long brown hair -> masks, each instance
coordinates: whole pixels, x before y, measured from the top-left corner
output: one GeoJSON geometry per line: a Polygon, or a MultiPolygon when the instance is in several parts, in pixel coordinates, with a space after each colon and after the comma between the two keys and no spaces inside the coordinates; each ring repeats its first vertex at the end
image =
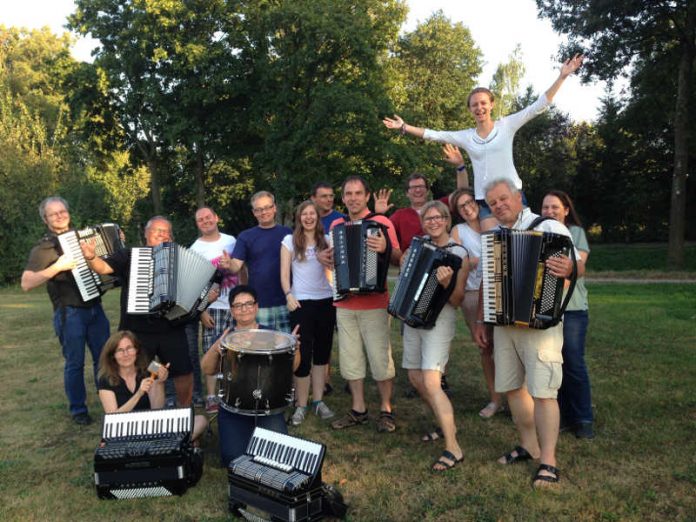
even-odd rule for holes
{"type": "Polygon", "coordinates": [[[295,213],[295,227],[293,233],[293,241],[294,257],[300,261],[305,261],[306,255],[307,241],[301,221],[301,215],[304,210],[310,206],[314,208],[317,216],[317,221],[314,233],[314,237],[317,251],[321,251],[329,247],[326,241],[318,207],[310,200],[306,200],[299,204],[295,213]]]}
{"type": "Polygon", "coordinates": [[[145,373],[148,363],[147,356],[141,348],[136,336],[133,332],[126,330],[121,330],[112,334],[105,343],[100,356],[99,362],[98,379],[106,379],[110,385],[114,386],[118,385],[120,377],[119,372],[119,367],[115,357],[116,350],[120,342],[125,338],[129,339],[136,349],[136,358],[135,365],[138,373],[145,373]]]}
{"type": "Polygon", "coordinates": [[[578,216],[574,207],[574,205],[570,197],[566,192],[559,190],[550,190],[545,194],[557,197],[561,202],[564,207],[570,211],[566,217],[565,215],[564,223],[566,226],[571,225],[582,227],[581,221],[578,216]]]}

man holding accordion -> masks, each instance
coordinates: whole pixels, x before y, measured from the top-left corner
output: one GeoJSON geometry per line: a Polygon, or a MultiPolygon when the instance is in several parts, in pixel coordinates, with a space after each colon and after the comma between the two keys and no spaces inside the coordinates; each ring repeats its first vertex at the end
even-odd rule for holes
{"type": "MultiPolygon", "coordinates": [[[[543,329],[534,326],[525,328],[514,324],[492,326],[484,323],[484,288],[482,284],[475,338],[479,346],[486,347],[494,339],[495,379],[496,392],[505,393],[520,436],[520,444],[497,460],[500,464],[507,465],[538,458],[541,464],[532,480],[533,487],[538,488],[556,484],[559,479],[555,451],[559,430],[559,410],[556,398],[562,377],[562,356],[563,332],[561,323],[551,322],[554,326],[543,329]]],[[[538,221],[538,217],[527,208],[523,208],[521,193],[508,180],[501,179],[490,182],[486,188],[486,200],[501,227],[517,230],[528,230],[531,226],[533,230],[571,237],[565,226],[555,220],[538,221]]],[[[567,255],[554,255],[545,259],[545,271],[556,278],[575,278],[573,261],[567,255]]],[[[585,271],[582,263],[578,263],[578,275],[585,271]]]]}
{"type": "Polygon", "coordinates": [[[44,199],[39,206],[39,214],[49,230],[32,249],[21,279],[21,286],[24,292],[45,284],[54,309],[54,328],[60,342],[65,360],[64,377],[64,385],[73,421],[80,425],[90,424],[92,420],[88,413],[84,377],[85,343],[89,348],[92,358],[95,377],[102,348],[109,336],[109,323],[102,308],[100,296],[84,301],[71,271],[76,267],[76,262],[71,255],[60,248],[57,236],[70,230],[70,215],[67,202],[62,198],[53,196],[44,199]]]}

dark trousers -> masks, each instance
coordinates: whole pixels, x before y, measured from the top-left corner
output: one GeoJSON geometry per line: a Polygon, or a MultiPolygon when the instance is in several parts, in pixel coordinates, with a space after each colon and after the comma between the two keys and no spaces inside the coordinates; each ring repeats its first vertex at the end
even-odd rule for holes
{"type": "Polygon", "coordinates": [[[561,416],[561,424],[566,425],[571,425],[582,422],[588,423],[593,421],[590,380],[585,360],[585,342],[587,329],[589,321],[588,311],[565,311],[563,318],[563,329],[564,341],[562,349],[563,361],[563,381],[558,393],[558,400],[561,416]]]}
{"type": "Polygon", "coordinates": [[[310,373],[312,364],[319,365],[328,364],[332,347],[334,330],[336,322],[336,314],[332,298],[318,300],[300,300],[301,307],[290,313],[290,320],[292,329],[299,324],[301,362],[294,374],[298,377],[307,377],[310,373]]]}

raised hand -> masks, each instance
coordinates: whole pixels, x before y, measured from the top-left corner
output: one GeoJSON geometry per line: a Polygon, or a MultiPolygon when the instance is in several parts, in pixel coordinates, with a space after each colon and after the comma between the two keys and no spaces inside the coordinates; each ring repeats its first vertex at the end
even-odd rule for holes
{"type": "Polygon", "coordinates": [[[442,149],[444,156],[445,161],[457,167],[464,164],[464,160],[459,148],[453,145],[449,144],[445,144],[442,149]]]}
{"type": "Polygon", "coordinates": [[[580,54],[576,54],[576,55],[569,59],[565,61],[561,67],[560,73],[561,77],[565,78],[579,69],[584,59],[584,55],[580,54]]]}
{"type": "Polygon", "coordinates": [[[389,199],[393,191],[392,189],[385,189],[383,188],[373,194],[374,205],[375,209],[375,213],[384,214],[390,209],[395,205],[393,204],[389,204],[389,199]]]}
{"type": "Polygon", "coordinates": [[[223,250],[221,258],[219,260],[218,266],[226,270],[230,270],[231,268],[231,258],[229,254],[225,251],[223,250]]]}
{"type": "Polygon", "coordinates": [[[392,129],[400,129],[404,123],[403,119],[399,116],[395,114],[394,119],[387,117],[383,118],[383,123],[387,128],[392,129]]]}

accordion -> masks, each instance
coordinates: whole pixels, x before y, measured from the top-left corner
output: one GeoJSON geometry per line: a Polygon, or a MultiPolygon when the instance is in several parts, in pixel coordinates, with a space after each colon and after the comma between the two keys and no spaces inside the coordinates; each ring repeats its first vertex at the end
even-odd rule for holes
{"type": "Polygon", "coordinates": [[[234,459],[228,466],[229,490],[229,508],[232,513],[244,514],[247,507],[255,508],[271,515],[272,520],[294,521],[319,520],[322,509],[322,489],[321,470],[326,448],[323,444],[256,427],[244,454],[234,459]]]}
{"type": "Polygon", "coordinates": [[[341,223],[335,226],[330,233],[331,243],[334,249],[334,265],[332,281],[335,301],[343,299],[349,294],[379,293],[387,291],[386,285],[391,249],[386,226],[373,220],[364,219],[356,221],[341,223]],[[367,248],[367,237],[376,235],[381,232],[387,240],[387,250],[381,255],[367,248]]]}
{"type": "Polygon", "coordinates": [[[139,247],[131,249],[130,273],[127,304],[127,314],[157,314],[171,320],[181,320],[195,317],[207,304],[207,294],[212,285],[216,269],[209,261],[199,254],[174,243],[167,242],[155,247],[139,247]]]}
{"type": "Polygon", "coordinates": [[[414,237],[411,243],[408,255],[402,266],[402,270],[388,305],[388,312],[403,321],[411,327],[428,329],[433,327],[441,311],[451,295],[456,283],[456,273],[461,267],[462,259],[445,248],[437,247],[430,242],[427,237],[414,237]],[[438,281],[436,275],[439,266],[447,266],[453,269],[454,274],[450,283],[446,289],[438,281]]]}
{"type": "Polygon", "coordinates": [[[201,478],[203,462],[202,455],[192,447],[191,436],[194,417],[192,408],[149,410],[105,415],[102,430],[102,443],[95,449],[94,464],[94,479],[98,497],[104,499],[119,499],[181,495],[201,478]]]}
{"type": "Polygon", "coordinates": [[[482,233],[481,238],[482,254],[480,264],[482,268],[483,319],[485,323],[544,329],[556,325],[561,319],[573,290],[577,276],[577,266],[572,240],[567,236],[554,233],[529,230],[518,230],[502,229],[482,233]],[[544,263],[550,257],[570,254],[573,261],[574,267],[569,291],[563,301],[564,279],[552,276],[544,263]]]}
{"type": "Polygon", "coordinates": [[[60,247],[64,253],[70,256],[76,261],[76,267],[71,272],[84,302],[98,297],[108,290],[120,285],[119,279],[110,275],[100,275],[90,269],[80,247],[80,240],[95,240],[95,255],[105,259],[118,250],[125,247],[120,235],[120,229],[118,225],[110,223],[93,226],[78,230],[71,230],[57,236],[60,247]]]}

